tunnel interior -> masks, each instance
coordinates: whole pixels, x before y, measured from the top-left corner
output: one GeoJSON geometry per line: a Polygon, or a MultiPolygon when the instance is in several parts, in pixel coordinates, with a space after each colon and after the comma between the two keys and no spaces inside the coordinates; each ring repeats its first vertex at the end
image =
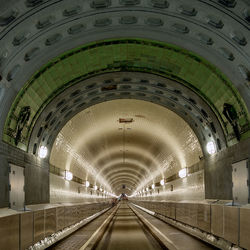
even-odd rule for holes
{"type": "MultiPolygon", "coordinates": [[[[35,218],[41,216],[45,235],[47,208],[62,206],[62,215],[69,219],[59,229],[70,226],[79,221],[78,215],[89,209],[89,216],[108,208],[112,200],[124,194],[135,204],[159,215],[197,228],[241,247],[250,247],[244,231],[249,225],[241,229],[242,221],[250,221],[250,214],[244,210],[249,205],[250,197],[249,183],[250,135],[250,35],[249,31],[250,17],[250,5],[248,0],[192,0],[188,1],[176,0],[13,0],[0,0],[0,196],[0,215],[19,214],[17,225],[23,224],[20,210],[44,208],[43,215],[32,214],[32,227],[35,231],[35,218]],[[216,228],[218,218],[222,218],[223,229],[216,228]],[[231,232],[231,228],[237,228],[237,232],[231,232]]],[[[32,244],[44,238],[33,231],[32,244]]],[[[16,234],[22,245],[21,228],[16,234]]],[[[0,223],[0,232],[2,226],[12,223],[0,223]]]]}
{"type": "Polygon", "coordinates": [[[123,99],[104,102],[90,107],[79,113],[69,120],[56,137],[54,144],[51,151],[50,164],[71,172],[78,177],[83,176],[82,179],[89,181],[92,186],[97,186],[118,196],[123,192],[130,196],[134,193],[155,183],[159,183],[166,176],[171,176],[177,173],[180,169],[184,169],[193,165],[198,162],[203,155],[198,139],[193,131],[187,123],[180,117],[173,112],[161,106],[140,100],[128,99],[123,99]]]}

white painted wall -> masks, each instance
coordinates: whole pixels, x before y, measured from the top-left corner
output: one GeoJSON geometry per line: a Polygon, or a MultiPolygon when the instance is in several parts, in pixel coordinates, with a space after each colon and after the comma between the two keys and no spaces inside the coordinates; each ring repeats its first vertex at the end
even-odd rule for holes
{"type": "Polygon", "coordinates": [[[159,193],[158,195],[157,187],[151,195],[149,192],[147,196],[145,195],[139,198],[138,196],[136,197],[132,197],[140,200],[161,201],[201,201],[205,200],[204,174],[204,170],[195,173],[182,179],[178,179],[171,182],[165,184],[165,186],[159,188],[159,193]],[[173,191],[171,191],[171,185],[173,185],[173,191]]]}
{"type": "Polygon", "coordinates": [[[111,198],[106,198],[100,194],[99,197],[96,192],[97,191],[92,190],[92,196],[90,192],[90,188],[83,187],[83,185],[77,183],[72,181],[68,181],[64,179],[65,178],[50,173],[50,203],[72,203],[93,202],[98,202],[108,200],[111,198]]]}

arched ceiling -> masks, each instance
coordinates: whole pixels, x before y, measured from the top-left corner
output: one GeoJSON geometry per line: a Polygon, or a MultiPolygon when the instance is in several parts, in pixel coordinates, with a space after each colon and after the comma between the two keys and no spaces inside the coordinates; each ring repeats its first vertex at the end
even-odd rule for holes
{"type": "Polygon", "coordinates": [[[173,112],[159,105],[140,100],[130,99],[122,99],[104,102],[90,107],[79,113],[67,122],[58,135],[52,148],[50,159],[51,164],[61,169],[70,171],[76,176],[84,180],[88,180],[91,184],[101,186],[108,191],[113,191],[119,194],[118,191],[124,184],[132,193],[139,185],[145,185],[160,181],[165,176],[170,176],[177,173],[181,168],[188,167],[198,162],[203,155],[198,139],[188,124],[180,117],[173,112]],[[124,118],[129,122],[121,122],[124,118]]]}
{"type": "Polygon", "coordinates": [[[192,0],[188,1],[174,0],[32,0],[7,1],[0,0],[0,138],[5,142],[35,155],[41,145],[47,146],[51,154],[51,162],[62,169],[71,170],[74,174],[106,186],[110,189],[121,190],[121,185],[126,182],[128,192],[138,185],[138,177],[146,182],[174,172],[186,165],[192,164],[192,159],[196,159],[202,150],[206,156],[205,148],[208,141],[214,141],[218,151],[250,136],[249,112],[250,108],[250,35],[249,31],[250,17],[250,5],[248,0],[192,0]],[[140,104],[131,106],[138,114],[126,112],[134,118],[132,130],[118,129],[113,118],[122,115],[123,105],[118,105],[120,109],[114,114],[116,106],[112,107],[112,113],[98,111],[98,106],[103,108],[111,103],[131,103],[143,103],[139,100],[148,101],[142,105],[147,106],[150,111],[154,107],[175,121],[182,121],[190,130],[184,137],[192,134],[200,146],[199,150],[182,149],[183,142],[176,131],[176,126],[163,119],[166,126],[162,126],[162,117],[156,117],[143,108],[139,109],[140,104]],[[240,138],[236,136],[234,129],[223,112],[225,102],[232,105],[236,111],[240,138]],[[121,151],[121,134],[124,130],[131,140],[126,147],[128,151],[121,151]],[[80,119],[83,126],[73,131],[69,124],[80,119]],[[171,161],[170,167],[161,172],[161,167],[164,161],[171,161]],[[61,159],[52,156],[57,149],[61,159]],[[151,122],[143,117],[154,117],[151,122]],[[102,125],[96,123],[97,116],[102,125]],[[123,161],[126,155],[126,167],[123,161]],[[117,172],[123,173],[116,176],[117,172]]]}
{"type": "MultiPolygon", "coordinates": [[[[239,117],[239,123],[242,130],[249,125],[248,117],[249,115],[243,101],[236,90],[227,78],[217,71],[217,69],[204,60],[183,49],[161,43],[144,40],[132,39],[122,39],[120,40],[110,40],[94,43],[72,51],[55,59],[45,66],[29,80],[19,93],[13,104],[6,121],[5,128],[4,140],[13,143],[15,131],[22,106],[30,106],[31,112],[29,125],[23,134],[22,143],[25,149],[29,143],[31,134],[38,117],[48,104],[52,100],[59,94],[67,88],[93,75],[98,75],[114,71],[137,71],[148,72],[164,76],[177,81],[183,85],[192,89],[194,93],[204,99],[216,115],[228,140],[232,139],[229,135],[232,131],[231,125],[227,123],[222,113],[224,103],[229,103],[234,106],[239,117]]],[[[88,93],[88,98],[98,94],[98,92],[93,91],[88,93]]],[[[86,86],[87,90],[93,88],[97,84],[93,83],[92,85],[86,86]]],[[[116,88],[116,85],[109,84],[108,89],[116,88]]],[[[72,97],[78,94],[72,92],[72,97]]]]}
{"type": "Polygon", "coordinates": [[[204,150],[208,141],[214,141],[217,145],[217,150],[224,148],[226,144],[223,130],[217,117],[207,103],[195,93],[188,88],[174,81],[148,73],[128,72],[118,72],[114,73],[107,73],[81,81],[73,86],[66,89],[49,103],[38,118],[30,136],[29,145],[29,152],[36,154],[39,145],[44,145],[50,148],[59,131],[69,119],[82,110],[95,104],[109,100],[122,99],[141,99],[162,105],[172,110],[183,118],[194,130],[204,150]]]}
{"type": "Polygon", "coordinates": [[[191,89],[208,104],[215,114],[223,131],[225,138],[219,138],[230,146],[236,142],[232,128],[222,113],[224,102],[229,103],[234,106],[239,118],[239,127],[242,139],[249,136],[249,110],[250,106],[249,75],[249,2],[244,0],[220,1],[222,0],[206,1],[193,0],[186,2],[175,0],[99,0],[49,1],[21,0],[19,1],[1,1],[0,20],[0,83],[1,111],[0,130],[4,129],[3,140],[14,145],[17,131],[17,123],[21,109],[25,104],[31,106],[31,116],[29,122],[25,125],[17,147],[27,150],[38,118],[52,100],[66,88],[93,75],[122,70],[131,71],[149,72],[170,78],[191,89]]]}

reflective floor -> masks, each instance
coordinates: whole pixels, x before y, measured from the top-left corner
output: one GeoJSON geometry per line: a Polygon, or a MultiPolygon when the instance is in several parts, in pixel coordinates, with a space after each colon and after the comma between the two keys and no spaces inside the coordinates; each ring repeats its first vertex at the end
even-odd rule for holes
{"type": "Polygon", "coordinates": [[[96,249],[99,250],[133,250],[144,249],[142,250],[159,249],[165,249],[167,248],[162,248],[159,244],[154,238],[145,228],[138,218],[129,207],[126,203],[122,203],[119,208],[116,214],[113,218],[109,226],[102,239],[99,243],[96,249]]]}
{"type": "Polygon", "coordinates": [[[113,209],[109,210],[109,211],[95,219],[94,221],[88,224],[76,231],[72,234],[55,244],[48,248],[46,249],[61,250],[79,250],[87,241],[93,234],[101,225],[106,218],[112,213],[113,209]]]}
{"type": "Polygon", "coordinates": [[[180,230],[141,210],[130,203],[123,201],[100,216],[96,219],[78,230],[64,239],[60,241],[48,249],[68,249],[72,250],[85,249],[108,250],[136,250],[167,249],[164,245],[151,234],[151,230],[147,229],[145,225],[145,219],[150,224],[149,228],[155,227],[164,236],[174,249],[183,250],[199,250],[218,249],[180,230]],[[87,243],[105,223],[105,221],[111,221],[108,222],[100,235],[90,247],[87,243]]]}

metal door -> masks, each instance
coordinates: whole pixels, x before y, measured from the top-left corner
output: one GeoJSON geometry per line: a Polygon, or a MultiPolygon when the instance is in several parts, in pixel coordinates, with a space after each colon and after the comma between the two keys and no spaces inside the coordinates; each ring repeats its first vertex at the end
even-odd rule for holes
{"type": "Polygon", "coordinates": [[[246,160],[245,160],[232,164],[232,172],[233,192],[233,199],[235,203],[244,204],[250,203],[249,198],[249,163],[247,158],[246,160]]]}
{"type": "Polygon", "coordinates": [[[13,164],[10,164],[9,180],[10,188],[9,196],[10,198],[10,208],[17,210],[23,210],[25,206],[25,200],[24,183],[25,185],[24,178],[24,168],[17,166],[13,164]]]}

